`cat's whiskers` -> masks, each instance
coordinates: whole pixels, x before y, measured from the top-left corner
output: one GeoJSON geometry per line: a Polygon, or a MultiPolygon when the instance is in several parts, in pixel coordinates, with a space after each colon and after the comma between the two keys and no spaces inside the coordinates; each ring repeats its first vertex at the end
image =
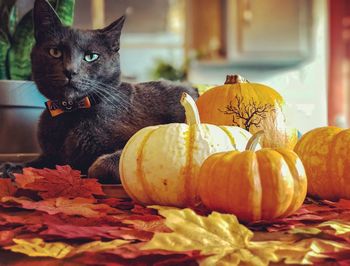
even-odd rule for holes
{"type": "Polygon", "coordinates": [[[125,112],[129,114],[133,113],[130,111],[130,104],[126,105],[125,103],[121,105],[121,101],[117,99],[112,95],[106,91],[96,86],[94,86],[94,90],[87,94],[90,95],[90,96],[94,94],[111,106],[120,111],[121,111],[125,112]]]}
{"type": "Polygon", "coordinates": [[[93,86],[92,94],[93,93],[95,93],[104,100],[108,103],[115,107],[115,108],[119,110],[123,110],[129,113],[131,113],[130,109],[131,105],[132,104],[120,95],[120,91],[116,91],[114,87],[101,83],[93,81],[93,82],[89,80],[84,80],[84,85],[88,85],[93,86]],[[116,94],[112,94],[111,92],[112,90],[116,92],[116,94]],[[110,90],[105,90],[108,89],[110,90]]]}
{"type": "Polygon", "coordinates": [[[134,102],[132,103],[126,99],[129,99],[128,95],[126,95],[124,91],[120,90],[118,90],[116,91],[115,87],[98,81],[95,81],[91,82],[90,80],[86,81],[92,85],[98,85],[94,87],[107,96],[110,97],[118,102],[118,105],[122,104],[124,106],[131,107],[129,106],[142,108],[144,107],[142,103],[138,102],[134,102]],[[111,94],[110,91],[114,91],[116,92],[115,94],[111,94]],[[122,95],[126,96],[127,97],[123,97],[122,95]]]}

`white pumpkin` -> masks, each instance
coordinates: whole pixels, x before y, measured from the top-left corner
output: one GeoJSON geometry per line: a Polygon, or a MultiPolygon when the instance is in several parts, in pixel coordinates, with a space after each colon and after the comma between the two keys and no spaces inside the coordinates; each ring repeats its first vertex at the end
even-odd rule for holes
{"type": "Polygon", "coordinates": [[[146,205],[155,204],[182,207],[192,206],[198,203],[198,176],[200,167],[205,159],[214,153],[235,150],[243,151],[249,139],[252,135],[247,131],[239,127],[227,126],[218,126],[207,124],[200,124],[198,112],[194,101],[189,95],[184,94],[181,100],[186,112],[187,124],[183,123],[174,123],[165,125],[153,126],[144,128],[139,131],[129,140],[124,149],[120,158],[119,169],[121,181],[125,190],[132,199],[142,204],[146,205]]]}

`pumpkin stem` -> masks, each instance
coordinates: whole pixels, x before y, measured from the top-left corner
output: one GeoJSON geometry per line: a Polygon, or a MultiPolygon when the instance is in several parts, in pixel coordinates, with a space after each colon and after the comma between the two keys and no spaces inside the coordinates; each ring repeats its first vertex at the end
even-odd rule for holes
{"type": "Polygon", "coordinates": [[[241,76],[236,74],[234,75],[227,75],[226,78],[225,84],[232,84],[245,83],[249,83],[249,81],[241,76]]]}
{"type": "Polygon", "coordinates": [[[181,104],[185,109],[186,120],[188,125],[191,125],[195,124],[199,125],[200,123],[200,119],[198,110],[195,102],[192,97],[188,94],[187,93],[183,93],[180,102],[181,104]]]}
{"type": "Polygon", "coordinates": [[[249,140],[246,146],[245,150],[254,151],[256,150],[257,145],[258,145],[261,138],[264,134],[264,131],[262,130],[257,132],[249,139],[249,140]]]}

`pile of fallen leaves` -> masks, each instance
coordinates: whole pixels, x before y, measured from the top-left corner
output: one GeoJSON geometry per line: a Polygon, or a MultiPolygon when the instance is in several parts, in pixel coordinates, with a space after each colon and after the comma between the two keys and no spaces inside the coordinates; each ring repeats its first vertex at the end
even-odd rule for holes
{"type": "Polygon", "coordinates": [[[307,200],[301,209],[292,216],[274,221],[263,221],[244,225],[240,224],[234,215],[222,214],[201,209],[196,210],[171,208],[157,206],[143,207],[134,203],[128,199],[108,198],[103,192],[101,185],[95,179],[81,179],[79,171],[72,170],[69,166],[58,166],[56,170],[27,168],[22,175],[16,175],[16,180],[0,179],[0,265],[153,265],[267,265],[274,262],[281,264],[323,264],[335,262],[339,265],[350,265],[350,201],[344,200],[337,202],[307,200]]]}

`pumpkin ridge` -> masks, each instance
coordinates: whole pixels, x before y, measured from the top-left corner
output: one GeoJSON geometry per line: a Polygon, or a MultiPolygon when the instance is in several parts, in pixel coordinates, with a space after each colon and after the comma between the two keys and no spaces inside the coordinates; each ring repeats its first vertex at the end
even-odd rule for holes
{"type": "Polygon", "coordinates": [[[142,140],[138,149],[136,157],[137,164],[136,173],[137,178],[140,182],[145,191],[146,198],[148,199],[149,204],[153,204],[154,200],[151,198],[152,192],[148,184],[145,179],[145,172],[144,174],[142,163],[143,165],[143,151],[145,146],[151,135],[158,129],[156,128],[146,134],[142,140]]]}
{"type": "Polygon", "coordinates": [[[218,126],[229,138],[231,142],[231,143],[235,150],[237,150],[236,142],[234,138],[228,129],[224,126],[218,126]]]}
{"type": "Polygon", "coordinates": [[[268,204],[262,207],[262,214],[266,211],[271,213],[268,216],[282,217],[285,212],[290,204],[292,200],[292,193],[288,196],[285,192],[283,196],[279,190],[283,183],[288,182],[288,181],[281,180],[280,175],[277,176],[276,172],[281,172],[283,165],[283,163],[288,166],[286,162],[279,162],[277,171],[276,168],[276,160],[279,160],[284,157],[274,150],[269,148],[265,148],[256,152],[257,158],[259,165],[259,172],[264,172],[263,178],[261,181],[263,192],[265,189],[269,190],[269,188],[275,188],[275,192],[280,192],[278,193],[272,193],[272,190],[268,193],[270,197],[268,201],[264,200],[264,196],[267,193],[263,193],[262,202],[266,202],[268,204]],[[270,210],[273,206],[272,202],[284,203],[274,210],[272,214],[270,210]],[[271,200],[274,196],[276,199],[271,200]],[[281,158],[273,158],[277,156],[281,158]],[[275,167],[270,169],[270,166],[275,167]]]}
{"type": "MultiPolygon", "coordinates": [[[[255,163],[256,164],[256,168],[251,167],[251,169],[255,169],[257,170],[255,174],[251,179],[251,181],[254,185],[252,186],[254,190],[252,197],[257,197],[258,192],[257,190],[258,188],[260,193],[259,197],[258,202],[254,202],[254,199],[251,200],[252,205],[253,203],[252,209],[253,214],[252,215],[252,219],[255,220],[261,220],[262,216],[262,203],[263,193],[262,180],[259,169],[259,161],[258,161],[256,153],[252,151],[248,151],[253,154],[253,158],[252,167],[255,163]],[[254,203],[257,203],[256,206],[254,203]]],[[[248,176],[252,176],[252,173],[251,175],[248,176]]]]}
{"type": "MultiPolygon", "coordinates": [[[[339,196],[343,198],[346,194],[346,185],[347,183],[344,176],[344,173],[338,173],[338,171],[333,172],[332,170],[331,179],[330,177],[331,183],[330,181],[331,185],[330,191],[331,189],[331,194],[334,195],[338,194],[336,191],[338,190],[339,192],[339,196]]],[[[350,130],[342,130],[333,135],[331,140],[329,144],[329,157],[332,158],[338,158],[336,146],[336,144],[338,137],[342,137],[342,135],[347,135],[349,131],[350,130]]],[[[332,159],[329,159],[331,160],[327,160],[327,165],[328,169],[335,169],[331,166],[333,163],[332,159]]],[[[342,158],[343,161],[346,158],[342,158]]]]}
{"type": "Polygon", "coordinates": [[[288,215],[296,211],[296,206],[301,206],[303,201],[300,201],[300,199],[304,199],[306,195],[307,191],[307,185],[304,185],[305,181],[307,184],[307,181],[305,171],[302,172],[303,167],[300,167],[300,169],[298,169],[298,165],[302,165],[301,161],[298,157],[296,153],[290,150],[282,148],[275,149],[275,151],[279,153],[287,164],[289,169],[289,172],[292,174],[294,186],[294,191],[293,198],[289,206],[285,211],[285,215],[288,215]],[[292,155],[294,157],[295,161],[291,160],[292,155]],[[300,189],[305,188],[304,192],[300,189]]]}
{"type": "Polygon", "coordinates": [[[194,130],[196,126],[197,125],[189,125],[188,128],[187,132],[185,133],[186,159],[186,163],[184,167],[183,168],[182,174],[184,178],[185,203],[190,203],[190,204],[194,203],[192,200],[191,196],[192,196],[190,189],[192,187],[191,183],[193,182],[192,170],[193,160],[193,154],[192,154],[194,147],[195,134],[196,130],[194,130]]]}
{"type": "MultiPolygon", "coordinates": [[[[125,152],[129,147],[131,144],[133,140],[132,138],[125,146],[121,155],[120,160],[119,169],[120,175],[120,179],[123,187],[127,193],[133,200],[138,201],[140,201],[139,200],[132,191],[134,190],[130,189],[128,182],[125,179],[124,181],[125,176],[124,171],[125,171],[124,166],[124,160],[125,152]]],[[[142,130],[135,134],[136,137],[136,134],[140,134],[146,129],[144,129],[142,130]]],[[[155,130],[160,126],[153,126],[154,130],[155,130]]]]}

